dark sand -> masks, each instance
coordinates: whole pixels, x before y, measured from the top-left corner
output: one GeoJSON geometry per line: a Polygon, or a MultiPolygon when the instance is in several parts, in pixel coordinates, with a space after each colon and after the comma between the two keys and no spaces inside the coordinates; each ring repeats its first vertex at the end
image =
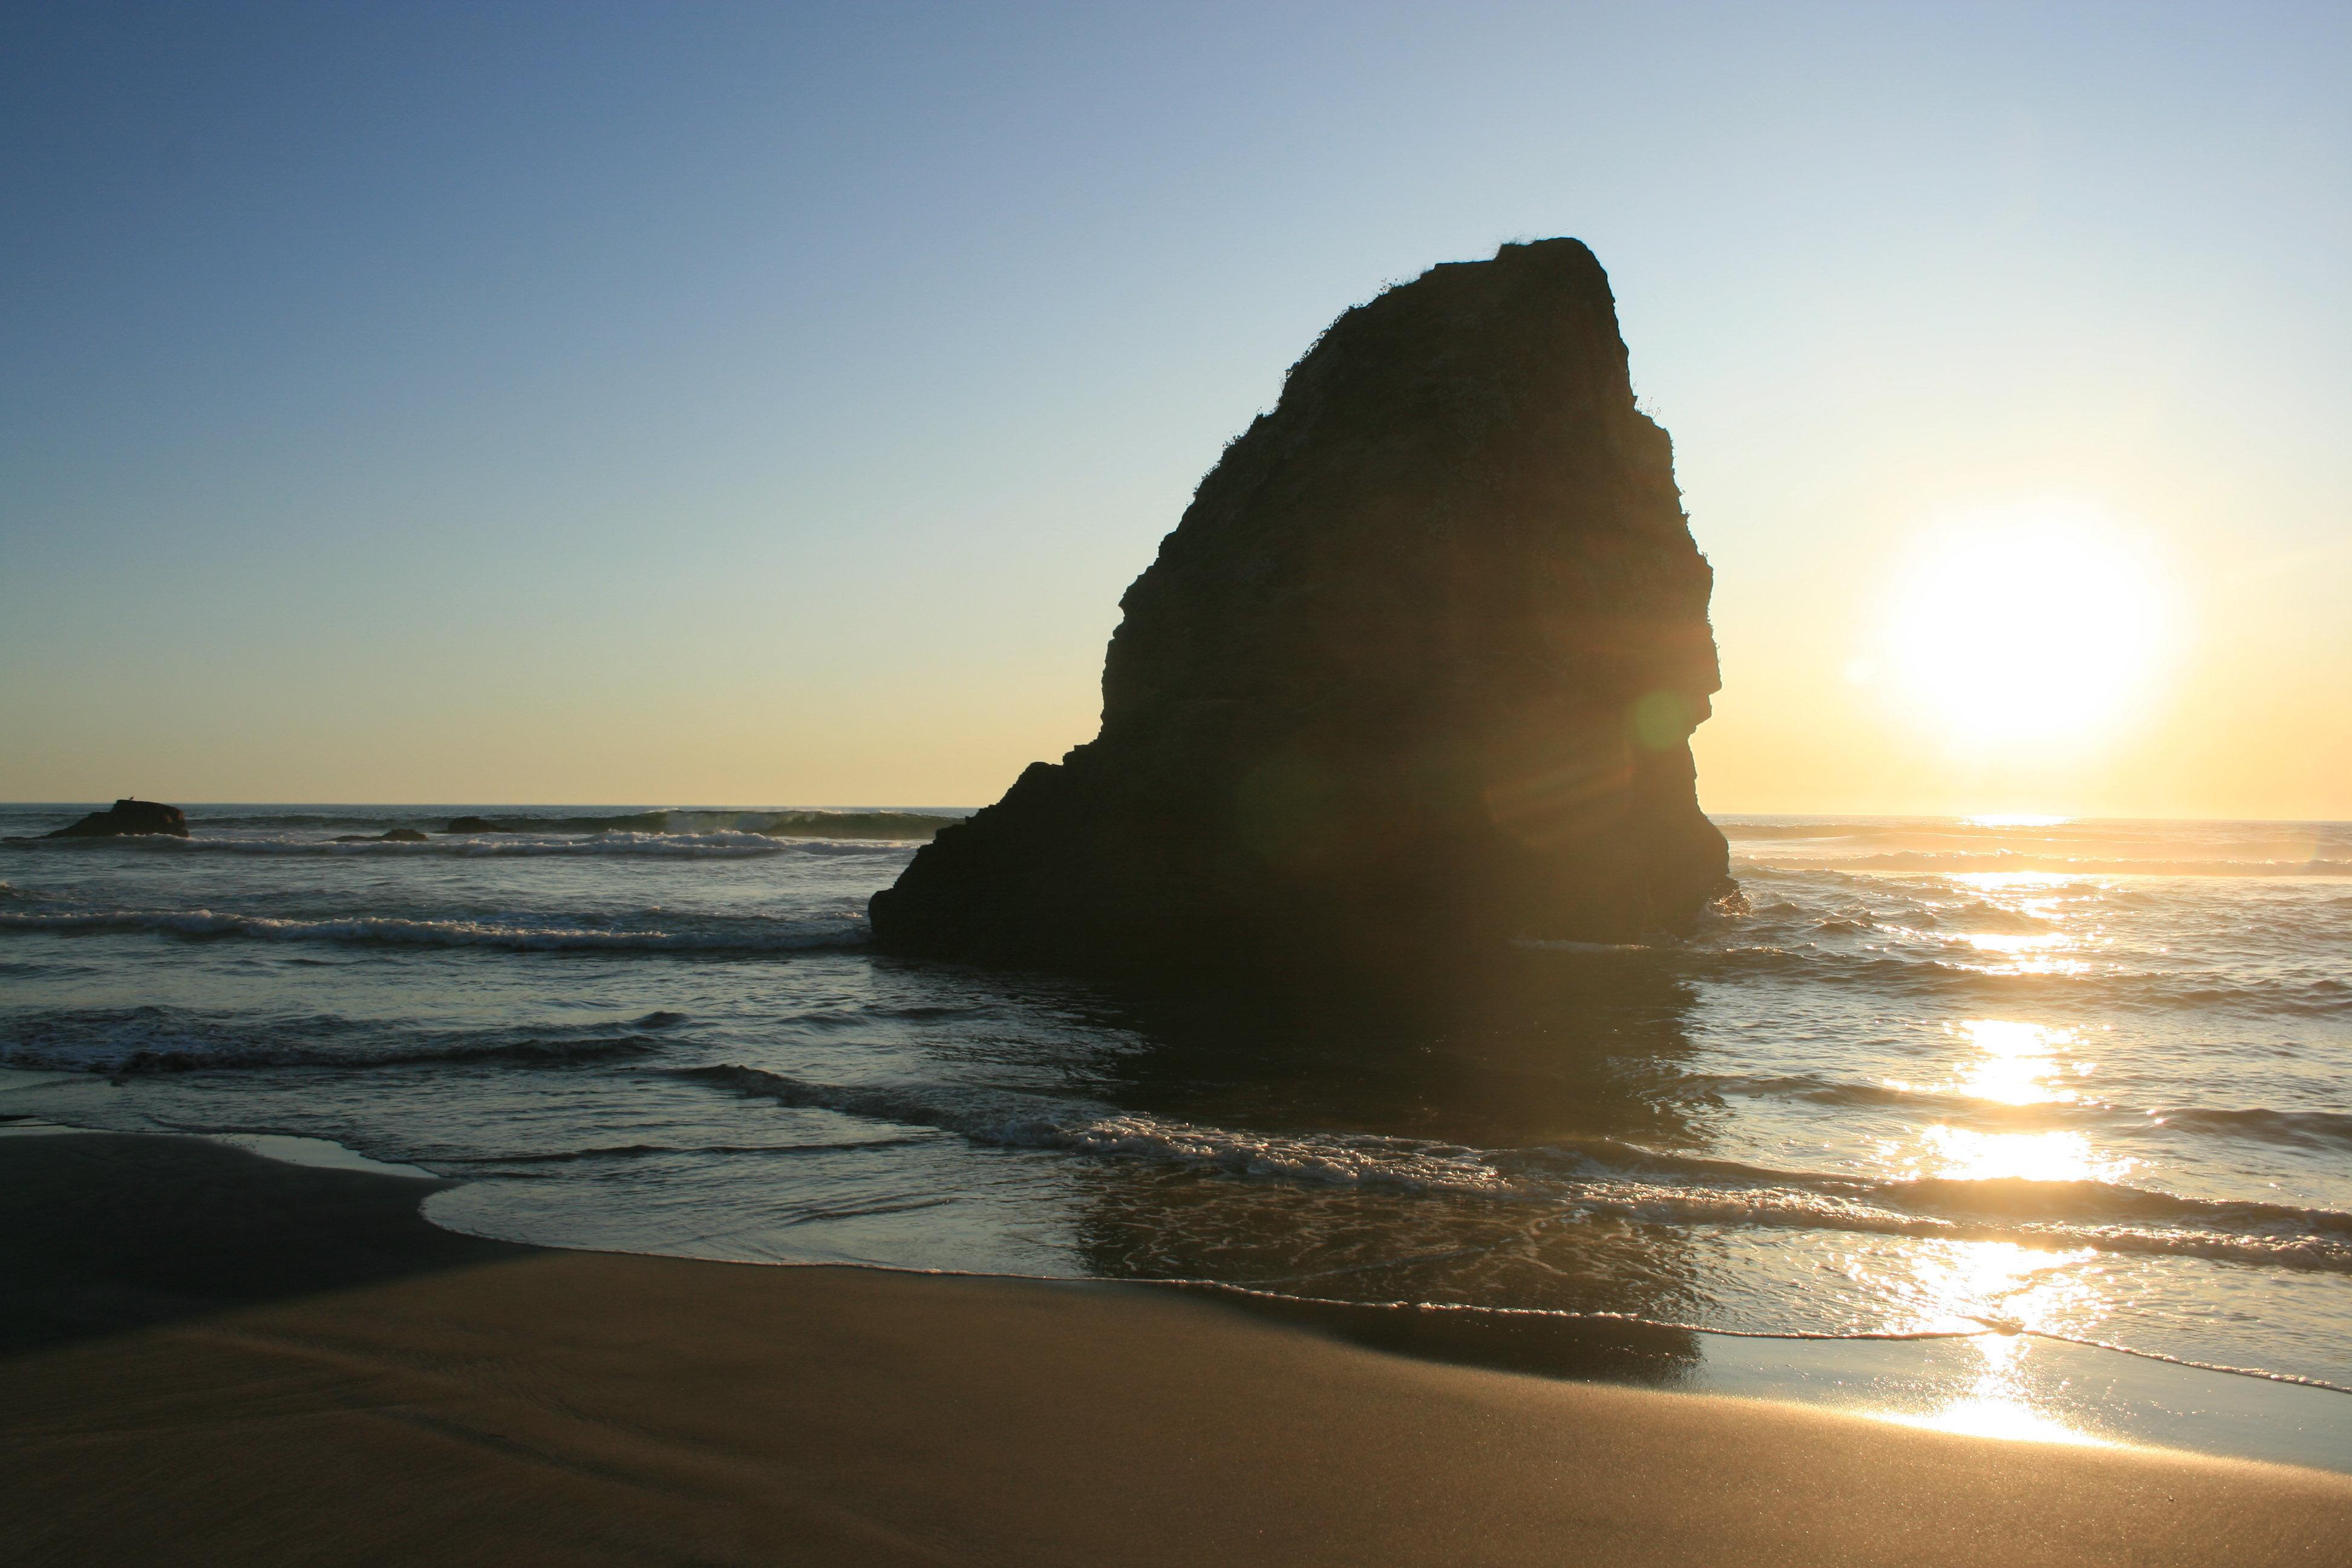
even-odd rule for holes
{"type": "Polygon", "coordinates": [[[2147,1452],[1992,1443],[1797,1407],[1527,1377],[1384,1354],[1166,1290],[533,1251],[453,1238],[415,1216],[425,1182],[289,1167],[199,1141],[74,1135],[0,1139],[0,1488],[12,1563],[1178,1563],[2340,1564],[2352,1560],[2352,1476],[2147,1452]]]}

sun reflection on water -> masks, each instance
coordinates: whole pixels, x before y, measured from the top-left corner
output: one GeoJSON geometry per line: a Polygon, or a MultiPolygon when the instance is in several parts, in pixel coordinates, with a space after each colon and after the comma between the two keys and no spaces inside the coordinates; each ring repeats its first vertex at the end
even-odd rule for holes
{"type": "Polygon", "coordinates": [[[1924,1242],[1909,1258],[1910,1279],[1902,1282],[1902,1293],[1914,1302],[1916,1314],[1900,1331],[1947,1332],[1982,1328],[2047,1331],[2080,1323],[2097,1313],[2098,1287],[2078,1268],[2096,1257],[2094,1247],[2041,1249],[2007,1241],[1924,1242]]]}
{"type": "MultiPolygon", "coordinates": [[[[1977,1365],[1922,1406],[1878,1412],[1885,1420],[1948,1432],[2011,1440],[2099,1445],[2108,1442],[2069,1417],[2054,1389],[2029,1373],[2032,1331],[2080,1334],[2111,1311],[2095,1247],[2040,1247],[2011,1242],[1924,1239],[1904,1250],[1896,1277],[1885,1282],[1911,1307],[1896,1331],[1965,1333],[1977,1365]]],[[[1944,1074],[1930,1085],[1895,1084],[2011,1109],[2081,1103],[2082,1083],[2099,1065],[2087,1052],[2099,1031],[2011,1018],[1971,1018],[1945,1026],[1955,1048],[1944,1074]]],[[[1912,1178],[1961,1183],[2119,1181],[2138,1163],[2104,1151],[2084,1131],[2063,1128],[1995,1131],[1939,1121],[1919,1127],[1885,1151],[1890,1162],[1912,1178]]],[[[2061,933],[1971,939],[1986,949],[2013,953],[2051,951],[2073,940],[2061,933]]],[[[2059,911],[2031,908],[2052,900],[2011,900],[2007,907],[2052,920],[2059,911]]],[[[1988,1205],[2008,1201],[1996,1191],[1985,1194],[1988,1205]]]]}
{"type": "Polygon", "coordinates": [[[1958,1063],[1962,1090],[1976,1098],[2013,1105],[2077,1101],[2079,1091],[2063,1082],[2063,1076],[2087,1076],[2096,1065],[2089,1061],[2066,1059],[2081,1046],[2080,1030],[2012,1020],[1970,1019],[1955,1026],[1975,1054],[1958,1063]]]}
{"type": "Polygon", "coordinates": [[[2076,1426],[2032,1403],[2021,1369],[2021,1352],[2027,1342],[2011,1334],[1987,1333],[1970,1342],[1983,1360],[1983,1370],[1968,1392],[1946,1405],[1927,1412],[1883,1412],[1879,1418],[1901,1425],[1967,1436],[2001,1439],[2100,1447],[2113,1446],[2110,1440],[2076,1426]]]}
{"type": "Polygon", "coordinates": [[[1927,1243],[1911,1254],[1908,1289],[1919,1310],[1907,1331],[1930,1332],[1979,1330],[1967,1342],[1979,1362],[1974,1378],[1927,1408],[1876,1412],[1881,1418],[1900,1424],[1959,1434],[2014,1440],[2105,1446],[2108,1440],[2078,1426],[2055,1409],[2028,1374],[2029,1331],[2053,1331],[2096,1318],[2103,1310],[2097,1283],[2079,1267],[2096,1258],[2095,1248],[2042,1249],[2000,1242],[1927,1243]]]}
{"type": "Polygon", "coordinates": [[[2089,953],[2106,943],[2100,928],[2084,923],[2074,893],[2086,879],[2071,874],[2046,872],[1985,872],[1959,873],[1951,879],[1997,912],[2034,928],[2022,931],[1958,931],[1955,939],[1978,955],[2000,964],[1997,973],[2047,974],[2084,973],[2090,971],[2089,953]]]}
{"type": "MultiPolygon", "coordinates": [[[[1963,934],[1961,940],[1979,952],[2021,958],[2063,949],[2073,945],[2073,939],[2063,932],[2040,933],[2017,933],[1979,932],[1963,934]]],[[[2048,965],[2035,965],[2046,969],[2048,965]]]]}
{"type": "Polygon", "coordinates": [[[1969,1181],[2016,1180],[2059,1183],[2091,1181],[2114,1182],[2123,1179],[2137,1163],[2131,1158],[2100,1154],[2084,1133],[2074,1131],[1989,1132],[1938,1124],[1922,1130],[1920,1152],[1906,1163],[1918,1174],[1940,1179],[1969,1181]]]}
{"type": "MultiPolygon", "coordinates": [[[[1916,1148],[1896,1158],[1912,1175],[1962,1181],[2016,1179],[2042,1182],[2118,1181],[2139,1162],[2099,1151],[2084,1132],[2060,1129],[2018,1131],[1989,1131],[1938,1122],[1918,1130],[1916,1148]]],[[[1937,1088],[1988,1102],[2013,1106],[2078,1103],[2082,1093],[2065,1080],[2089,1076],[2097,1063],[2074,1056],[2083,1043],[2081,1030],[2015,1020],[1970,1019],[1948,1027],[1969,1049],[1953,1063],[1952,1079],[1937,1088]]]]}
{"type": "Polygon", "coordinates": [[[2082,1029],[2006,1019],[1968,1019],[1946,1026],[1947,1032],[1958,1037],[1968,1049],[1952,1062],[1950,1078],[1928,1085],[1886,1079],[1886,1086],[1905,1092],[1938,1091],[2010,1106],[2080,1102],[2085,1096],[2067,1080],[2090,1077],[2099,1064],[2080,1053],[2086,1043],[2082,1029]]]}
{"type": "Polygon", "coordinates": [[[2059,871],[1971,871],[1952,873],[1948,879],[1979,894],[2033,889],[2047,890],[2062,889],[2085,879],[2076,873],[2059,871]]]}

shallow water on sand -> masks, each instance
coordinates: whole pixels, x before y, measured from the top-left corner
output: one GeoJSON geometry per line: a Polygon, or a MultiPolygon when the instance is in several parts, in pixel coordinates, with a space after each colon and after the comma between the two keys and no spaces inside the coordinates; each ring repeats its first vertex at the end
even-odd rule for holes
{"type": "Polygon", "coordinates": [[[2352,827],[2325,825],[1727,819],[1747,904],[1680,943],[1526,949],[1507,975],[1419,1009],[1329,997],[1288,1010],[889,960],[865,950],[862,905],[913,853],[904,841],[762,837],[757,812],[676,812],[600,828],[577,808],[533,810],[535,832],[339,846],[335,835],[438,826],[467,808],[194,807],[191,839],[26,843],[81,808],[0,807],[0,1111],[85,1126],[300,1134],[468,1180],[430,1205],[441,1223],[515,1239],[723,1258],[1222,1281],[1294,1297],[1537,1309],[1756,1334],[1970,1334],[1948,1425],[2096,1426],[2007,1346],[2074,1340],[2352,1388],[2352,827]]]}

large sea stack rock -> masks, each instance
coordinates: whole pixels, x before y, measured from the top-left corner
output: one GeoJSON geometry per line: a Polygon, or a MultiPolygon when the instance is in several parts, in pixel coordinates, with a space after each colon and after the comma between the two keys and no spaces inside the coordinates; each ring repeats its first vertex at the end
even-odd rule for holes
{"type": "Polygon", "coordinates": [[[44,836],[50,838],[156,835],[189,837],[185,817],[180,807],[124,797],[104,811],[89,813],[70,826],[44,836]]]}
{"type": "Polygon", "coordinates": [[[1505,247],[1491,261],[1442,265],[1340,317],[1289,374],[1279,405],[1231,446],[1129,594],[1105,663],[1101,733],[1055,764],[1033,763],[1000,802],[940,835],[869,907],[874,937],[886,951],[961,960],[1108,972],[1251,973],[1387,968],[1531,938],[1618,942],[1683,925],[1728,884],[1726,840],[1698,809],[1688,738],[1720,684],[1707,611],[1712,575],[1682,512],[1668,435],[1636,408],[1607,276],[1582,243],[1559,239],[1505,247]]]}

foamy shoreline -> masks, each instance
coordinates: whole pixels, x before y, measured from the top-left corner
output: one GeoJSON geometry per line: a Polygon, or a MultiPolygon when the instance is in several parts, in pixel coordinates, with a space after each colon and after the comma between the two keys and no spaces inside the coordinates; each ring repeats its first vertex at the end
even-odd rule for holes
{"type": "MultiPolygon", "coordinates": [[[[1378,1303],[1318,1298],[1309,1280],[1296,1291],[1247,1289],[1210,1280],[1117,1281],[1117,1289],[1206,1300],[1273,1323],[1414,1359],[1501,1372],[1801,1405],[1912,1426],[2069,1446],[2185,1452],[2352,1472],[2352,1394],[2261,1371],[2204,1366],[2037,1333],[1738,1333],[1615,1316],[1407,1302],[1378,1303]]],[[[154,1168],[222,1166],[216,1150],[240,1151],[268,1163],[242,1180],[315,1194],[314,1172],[352,1192],[352,1174],[378,1179],[369,1211],[353,1215],[370,1254],[396,1273],[462,1260],[551,1250],[471,1236],[403,1206],[464,1183],[376,1161],[321,1140],[256,1134],[117,1134],[32,1123],[0,1126],[0,1163],[17,1160],[29,1135],[61,1152],[154,1168]]],[[[1094,1280],[876,1266],[791,1263],[756,1267],[852,1270],[928,1279],[1093,1286],[1094,1280]]],[[[279,1293],[277,1286],[238,1278],[233,1264],[183,1262],[226,1302],[279,1293]]],[[[84,1309],[85,1321],[64,1337],[135,1326],[84,1309]]],[[[208,1223],[268,1226],[265,1216],[214,1214],[208,1223]]],[[[310,1289],[355,1282],[337,1275],[311,1279],[310,1289]]],[[[0,1331],[0,1343],[18,1344],[22,1323],[0,1331]]]]}
{"type": "Polygon", "coordinates": [[[144,1270],[151,1326],[0,1360],[0,1407],[19,1507],[15,1544],[28,1559],[360,1562],[618,1562],[643,1554],[710,1561],[1147,1563],[1943,1562],[2257,1563],[2303,1562],[2352,1525],[2352,1479],[2317,1471],[2114,1448],[1995,1442],[1773,1404],[1529,1378],[1379,1353],[1149,1288],[766,1267],[513,1248],[437,1232],[406,1207],[425,1184],[357,1172],[295,1168],[191,1139],[67,1136],[0,1140],[14,1318],[44,1284],[121,1309],[127,1293],[92,1288],[144,1270]],[[164,1300],[156,1245],[175,1237],[192,1285],[238,1293],[223,1260],[313,1258],[323,1240],[371,1284],[326,1289],[332,1273],[219,1315],[164,1300]]]}

